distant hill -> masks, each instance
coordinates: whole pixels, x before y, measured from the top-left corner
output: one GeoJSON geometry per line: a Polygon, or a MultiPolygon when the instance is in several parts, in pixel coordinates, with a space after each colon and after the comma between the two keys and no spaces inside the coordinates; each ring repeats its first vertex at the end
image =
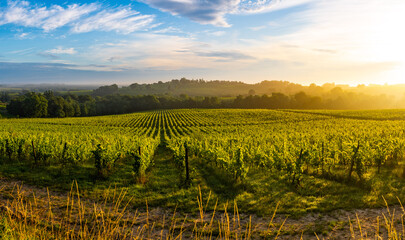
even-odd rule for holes
{"type": "Polygon", "coordinates": [[[212,81],[198,80],[190,80],[182,77],[180,80],[175,79],[168,82],[161,82],[150,84],[139,84],[135,83],[130,85],[131,86],[121,88],[118,92],[125,94],[133,94],[137,95],[142,94],[165,95],[163,94],[175,95],[204,96],[231,97],[242,95],[255,95],[270,94],[274,92],[281,92],[286,93],[291,90],[298,92],[305,88],[301,85],[292,83],[285,81],[265,81],[255,84],[250,84],[242,82],[230,81],[222,81],[216,80],[212,81]]]}
{"type": "Polygon", "coordinates": [[[389,85],[361,85],[353,86],[330,83],[326,83],[322,85],[313,84],[307,85],[303,85],[286,81],[274,80],[266,80],[259,83],[252,84],[241,82],[233,81],[193,79],[182,78],[164,82],[161,81],[153,83],[135,83],[125,86],[119,86],[116,84],[101,86],[57,84],[6,85],[0,88],[0,101],[2,101],[1,96],[6,92],[11,96],[29,91],[38,92],[44,92],[51,89],[57,95],[64,95],[68,94],[101,96],[114,95],[118,94],[123,95],[139,96],[144,95],[166,96],[183,97],[187,96],[194,97],[206,97],[235,98],[236,96],[263,95],[265,94],[270,96],[274,93],[280,93],[291,96],[300,92],[304,92],[308,95],[334,99],[342,95],[359,94],[363,94],[371,96],[380,96],[384,95],[386,98],[405,101],[405,84],[389,85]]]}
{"type": "Polygon", "coordinates": [[[95,89],[101,85],[84,85],[62,84],[7,84],[3,84],[1,85],[0,86],[0,92],[18,92],[26,90],[27,91],[40,92],[44,92],[48,90],[64,92],[81,91],[91,91],[95,89]]]}
{"type": "Polygon", "coordinates": [[[141,84],[135,83],[128,86],[118,87],[116,84],[108,86],[103,86],[93,91],[93,95],[100,96],[104,96],[113,94],[136,95],[170,95],[175,96],[186,95],[190,96],[229,97],[235,97],[239,95],[247,96],[248,95],[261,95],[265,94],[270,95],[273,93],[282,93],[286,95],[292,95],[300,92],[304,92],[312,96],[323,96],[333,94],[338,96],[341,91],[373,95],[381,95],[383,94],[401,99],[405,96],[405,84],[399,85],[371,85],[367,86],[363,85],[354,86],[344,85],[339,85],[332,83],[328,83],[321,85],[313,84],[306,86],[286,81],[271,80],[271,81],[266,80],[255,84],[250,84],[242,82],[230,81],[222,81],[218,80],[208,81],[202,79],[192,80],[182,78],[164,82],[160,81],[156,83],[146,84],[141,84]]]}
{"type": "MultiPolygon", "coordinates": [[[[94,95],[103,96],[113,94],[140,95],[171,95],[175,96],[186,95],[190,96],[233,97],[240,95],[261,95],[266,94],[270,95],[274,93],[294,94],[298,92],[308,90],[308,87],[298,84],[292,83],[285,81],[263,81],[260,83],[254,84],[250,84],[242,82],[230,81],[221,81],[217,80],[211,81],[206,81],[201,79],[195,80],[190,80],[182,77],[180,80],[176,79],[166,82],[158,81],[160,82],[149,84],[140,84],[136,83],[123,87],[119,88],[116,84],[108,86],[103,86],[93,91],[94,95]]],[[[312,89],[320,94],[325,90],[329,90],[335,87],[335,85],[332,85],[327,88],[312,89]]]]}

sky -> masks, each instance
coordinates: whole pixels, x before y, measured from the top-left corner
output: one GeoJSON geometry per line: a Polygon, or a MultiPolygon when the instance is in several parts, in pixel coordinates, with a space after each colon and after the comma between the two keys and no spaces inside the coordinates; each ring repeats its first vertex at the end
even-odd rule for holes
{"type": "Polygon", "coordinates": [[[405,32],[403,28],[405,21],[405,0],[205,0],[124,0],[120,1],[104,0],[93,1],[77,0],[52,1],[18,0],[0,0],[0,84],[50,83],[79,84],[125,84],[167,81],[183,77],[194,79],[243,81],[249,83],[255,83],[265,80],[283,80],[307,85],[313,83],[320,85],[325,83],[350,84],[394,84],[405,83],[405,32]]]}

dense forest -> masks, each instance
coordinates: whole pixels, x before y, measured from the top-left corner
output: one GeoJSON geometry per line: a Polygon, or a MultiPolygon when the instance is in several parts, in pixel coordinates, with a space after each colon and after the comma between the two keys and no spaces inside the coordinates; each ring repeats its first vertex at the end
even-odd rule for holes
{"type": "Polygon", "coordinates": [[[256,108],[265,109],[374,109],[401,108],[405,107],[405,100],[404,96],[396,97],[385,94],[365,94],[364,92],[373,92],[373,87],[359,86],[355,88],[349,88],[332,84],[304,86],[282,81],[266,81],[255,85],[238,82],[191,80],[182,78],[165,83],[143,84],[133,84],[127,87],[120,87],[116,84],[100,87],[91,91],[79,92],[65,92],[48,90],[43,92],[26,91],[10,92],[4,91],[0,93],[0,103],[5,104],[8,114],[18,117],[67,117],[90,116],[114,114],[119,114],[158,109],[201,108],[239,108],[252,109],[256,108]],[[246,92],[243,94],[226,96],[208,96],[204,94],[210,87],[206,86],[216,86],[217,91],[227,92],[230,88],[238,90],[238,86],[246,92]],[[156,93],[159,88],[163,89],[162,85],[167,89],[177,91],[182,94],[156,93]],[[187,94],[193,88],[201,90],[201,95],[191,96],[187,94]],[[255,89],[256,85],[267,91],[261,90],[255,89]],[[144,94],[133,94],[138,90],[144,94]],[[358,89],[363,89],[363,92],[358,89]]]}

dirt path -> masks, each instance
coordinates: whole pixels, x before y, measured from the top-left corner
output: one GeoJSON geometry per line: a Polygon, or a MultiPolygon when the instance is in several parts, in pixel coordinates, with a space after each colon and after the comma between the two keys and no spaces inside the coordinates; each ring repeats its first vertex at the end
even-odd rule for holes
{"type": "MultiPolygon", "coordinates": [[[[271,235],[273,239],[282,225],[278,239],[301,239],[317,239],[315,232],[320,239],[344,239],[355,238],[376,239],[377,227],[379,227],[379,235],[384,239],[388,238],[387,228],[395,228],[398,234],[404,235],[404,227],[402,223],[404,219],[404,212],[402,206],[398,205],[389,208],[359,209],[350,211],[338,210],[327,213],[311,213],[297,219],[289,218],[285,215],[276,215],[272,225],[268,228],[271,217],[263,218],[253,215],[249,216],[244,214],[237,216],[232,213],[228,216],[223,213],[214,213],[210,212],[202,214],[207,225],[212,220],[213,235],[217,235],[222,224],[228,217],[231,230],[243,234],[251,221],[251,238],[256,239],[271,235]],[[273,233],[267,236],[269,228],[273,233]]],[[[125,203],[117,204],[123,193],[115,193],[116,202],[109,198],[104,201],[97,201],[86,199],[80,199],[80,205],[90,212],[73,211],[71,218],[79,219],[81,213],[85,219],[93,214],[96,210],[113,215],[121,215],[121,221],[131,221],[135,216],[136,220],[132,227],[134,234],[140,234],[140,229],[150,226],[148,232],[144,230],[144,238],[151,238],[179,234],[182,228],[184,230],[183,237],[188,238],[195,234],[193,227],[202,220],[189,218],[183,213],[176,213],[172,210],[157,208],[135,210],[129,206],[124,210],[125,203]]],[[[13,211],[13,214],[18,215],[23,202],[35,202],[35,212],[45,219],[52,213],[53,221],[58,222],[66,221],[66,210],[78,208],[72,203],[73,199],[78,203],[79,199],[75,189],[70,193],[62,193],[24,184],[20,181],[8,179],[0,179],[0,208],[1,212],[13,211]]]]}

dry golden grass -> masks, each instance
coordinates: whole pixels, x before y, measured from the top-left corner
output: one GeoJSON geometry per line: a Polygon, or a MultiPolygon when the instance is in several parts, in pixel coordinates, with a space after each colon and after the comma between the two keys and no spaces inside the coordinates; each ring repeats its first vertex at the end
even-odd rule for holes
{"type": "MultiPolygon", "coordinates": [[[[206,211],[210,201],[215,201],[210,194],[204,200],[200,190],[196,200],[198,205],[198,215],[189,216],[173,211],[165,211],[161,209],[149,209],[146,202],[144,209],[135,210],[130,207],[127,192],[109,188],[99,202],[82,198],[76,182],[67,195],[51,193],[47,190],[39,191],[31,191],[20,184],[16,184],[10,189],[0,188],[0,239],[7,239],[163,239],[294,239],[301,237],[286,229],[287,218],[276,216],[277,207],[267,224],[259,223],[248,216],[240,214],[237,204],[233,202],[233,211],[229,212],[225,209],[232,209],[225,206],[223,212],[218,212],[216,207],[210,212],[206,211]]],[[[399,198],[400,210],[396,212],[387,206],[386,210],[370,224],[356,214],[354,219],[348,218],[348,231],[351,239],[386,239],[399,240],[405,238],[405,228],[404,224],[405,210],[399,198]]],[[[300,239],[322,239],[326,237],[313,232],[308,232],[300,239]]],[[[327,239],[342,239],[343,234],[338,236],[338,232],[331,232],[327,239]]]]}
{"type": "Polygon", "coordinates": [[[356,213],[356,218],[355,222],[358,227],[354,227],[349,217],[351,236],[354,239],[384,239],[397,240],[401,240],[405,239],[405,227],[404,222],[405,214],[405,210],[399,198],[398,197],[398,201],[401,207],[402,212],[396,213],[395,211],[391,211],[387,203],[383,197],[387,207],[387,214],[382,213],[382,224],[380,218],[381,217],[377,217],[377,222],[375,225],[375,232],[373,236],[369,236],[362,231],[362,224],[357,214],[356,213]]]}
{"type": "MultiPolygon", "coordinates": [[[[252,239],[252,223],[251,219],[245,222],[241,221],[237,204],[234,204],[234,212],[231,214],[226,211],[222,213],[215,212],[205,213],[208,203],[212,200],[210,194],[205,204],[202,200],[201,190],[197,200],[199,207],[199,216],[192,218],[178,216],[175,210],[171,216],[160,215],[156,213],[150,214],[148,207],[141,211],[129,209],[129,204],[131,200],[123,201],[127,194],[124,190],[119,192],[112,188],[113,194],[106,194],[106,196],[101,203],[82,199],[77,184],[74,183],[67,197],[52,197],[48,191],[37,197],[34,192],[30,193],[22,190],[22,185],[16,185],[4,195],[0,205],[0,236],[4,239],[114,239],[239,239],[252,239]]],[[[266,234],[276,239],[282,227],[277,229],[270,220],[266,234]]],[[[272,221],[275,215],[274,211],[272,221]]]]}

